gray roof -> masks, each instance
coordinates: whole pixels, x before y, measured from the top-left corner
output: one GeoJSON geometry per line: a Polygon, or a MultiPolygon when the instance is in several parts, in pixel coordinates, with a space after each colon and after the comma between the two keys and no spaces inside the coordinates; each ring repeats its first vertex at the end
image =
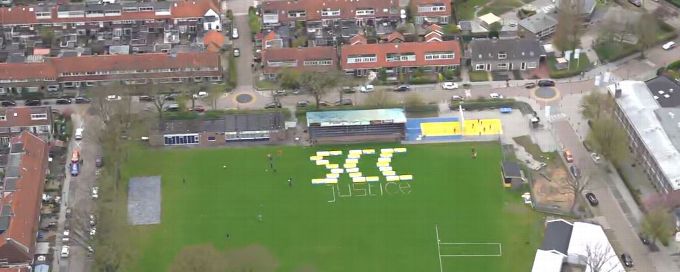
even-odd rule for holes
{"type": "Polygon", "coordinates": [[[538,13],[538,14],[522,19],[519,23],[519,25],[526,29],[530,32],[535,34],[555,26],[557,25],[557,20],[551,16],[547,14],[543,13],[538,13]]]}
{"type": "Polygon", "coordinates": [[[368,125],[376,122],[383,123],[406,123],[406,118],[403,109],[395,108],[390,109],[380,109],[358,110],[332,111],[306,112],[307,123],[311,126],[313,125],[320,126],[336,126],[359,125],[368,125]]]}
{"type": "Polygon", "coordinates": [[[673,145],[674,145],[676,149],[680,150],[680,108],[661,108],[654,111],[660,122],[663,129],[673,145]]]}
{"type": "Polygon", "coordinates": [[[503,173],[505,177],[521,177],[521,170],[518,164],[508,161],[503,161],[502,163],[502,167],[503,173]]]}
{"type": "Polygon", "coordinates": [[[666,76],[659,76],[645,82],[647,86],[658,103],[663,107],[676,107],[680,106],[680,84],[676,81],[666,76]]]}
{"type": "Polygon", "coordinates": [[[559,219],[555,220],[547,221],[547,224],[544,235],[544,239],[539,249],[546,250],[554,250],[566,255],[568,254],[569,241],[570,241],[572,233],[573,225],[566,221],[559,219]]]}
{"type": "Polygon", "coordinates": [[[470,58],[475,61],[498,60],[498,53],[507,53],[507,61],[514,60],[536,59],[545,53],[544,52],[543,48],[537,40],[530,38],[526,38],[522,39],[478,39],[470,41],[470,58]]]}
{"type": "Polygon", "coordinates": [[[263,131],[279,130],[283,128],[285,120],[283,114],[278,112],[270,112],[266,113],[238,114],[227,114],[217,119],[205,120],[166,120],[163,124],[162,134],[169,134],[196,133],[203,132],[215,132],[219,133],[228,132],[263,131]]]}

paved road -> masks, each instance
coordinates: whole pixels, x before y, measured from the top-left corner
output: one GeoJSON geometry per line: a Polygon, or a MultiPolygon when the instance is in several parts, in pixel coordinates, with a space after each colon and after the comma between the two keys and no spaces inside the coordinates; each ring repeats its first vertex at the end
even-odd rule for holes
{"type": "MultiPolygon", "coordinates": [[[[252,89],[253,81],[253,74],[251,66],[253,58],[253,54],[254,46],[251,37],[248,21],[248,15],[236,15],[234,19],[234,24],[238,29],[240,36],[238,39],[233,40],[235,48],[239,48],[241,55],[236,58],[237,62],[238,80],[237,89],[246,88],[252,89]]],[[[232,67],[228,68],[232,70],[232,67]]]]}
{"type": "Polygon", "coordinates": [[[652,263],[649,257],[649,250],[640,241],[635,231],[637,222],[631,223],[624,212],[616,199],[615,194],[619,192],[614,193],[610,185],[612,182],[601,166],[593,162],[588,151],[583,146],[581,141],[567,120],[560,120],[553,123],[554,132],[562,146],[572,151],[574,158],[574,165],[577,165],[582,171],[582,177],[590,177],[590,182],[585,192],[593,192],[597,197],[600,202],[598,206],[592,209],[595,216],[604,216],[607,222],[601,222],[604,227],[610,229],[614,234],[609,236],[613,243],[621,248],[616,248],[618,254],[625,252],[631,255],[635,263],[635,269],[630,269],[627,271],[642,271],[647,272],[658,271],[652,263]]]}
{"type": "MultiPolygon", "coordinates": [[[[80,141],[72,140],[69,145],[69,156],[74,149],[79,149],[83,162],[80,174],[76,177],[71,177],[67,169],[62,193],[63,197],[62,208],[59,218],[59,234],[63,233],[63,228],[71,229],[71,240],[67,243],[71,250],[71,256],[67,259],[56,258],[58,265],[53,266],[53,271],[85,272],[90,270],[92,259],[88,257],[86,247],[89,243],[89,214],[94,212],[94,203],[91,197],[90,191],[96,180],[94,160],[99,151],[96,140],[96,133],[102,129],[95,126],[96,122],[95,117],[91,116],[86,113],[88,105],[70,105],[74,112],[72,116],[73,128],[84,128],[84,139],[80,141]],[[66,206],[72,210],[70,218],[65,217],[66,206]]],[[[55,249],[61,249],[61,235],[58,235],[55,249]]],[[[59,106],[64,108],[69,106],[59,106]]]]}

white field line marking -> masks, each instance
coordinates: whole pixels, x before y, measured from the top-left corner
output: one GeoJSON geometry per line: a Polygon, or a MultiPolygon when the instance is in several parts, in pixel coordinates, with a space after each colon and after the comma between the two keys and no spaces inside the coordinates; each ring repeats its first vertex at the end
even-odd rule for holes
{"type": "Polygon", "coordinates": [[[500,243],[439,243],[439,245],[497,245],[498,247],[499,253],[497,254],[453,254],[441,255],[441,253],[440,252],[440,257],[498,257],[502,256],[502,244],[500,243]]]}
{"type": "Polygon", "coordinates": [[[438,231],[438,227],[439,226],[435,225],[436,235],[437,243],[437,247],[439,259],[440,272],[443,272],[442,259],[442,257],[440,247],[440,240],[438,231]]]}

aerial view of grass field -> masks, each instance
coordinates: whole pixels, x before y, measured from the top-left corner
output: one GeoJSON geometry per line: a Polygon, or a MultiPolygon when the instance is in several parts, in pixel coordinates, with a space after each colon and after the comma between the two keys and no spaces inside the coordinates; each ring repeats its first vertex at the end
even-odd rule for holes
{"type": "Polygon", "coordinates": [[[132,271],[166,271],[182,248],[194,245],[210,244],[226,252],[250,246],[263,247],[271,253],[276,271],[467,271],[529,271],[543,228],[541,215],[522,203],[518,193],[502,187],[500,175],[501,150],[499,143],[484,143],[431,144],[421,145],[373,144],[304,147],[254,147],[211,149],[175,149],[167,150],[140,148],[131,152],[122,174],[127,178],[142,176],[161,176],[162,212],[160,224],[133,227],[133,243],[140,252],[134,257],[132,271]],[[393,171],[406,179],[388,181],[381,170],[393,171]],[[383,160],[381,149],[406,148],[383,160]],[[327,176],[337,177],[337,183],[312,184],[312,180],[323,180],[327,176]],[[375,153],[365,152],[346,165],[353,151],[373,149],[375,153]],[[329,161],[322,165],[313,159],[318,151],[329,151],[322,159],[329,161]],[[349,175],[378,178],[376,182],[365,182],[352,179],[349,175]]]}

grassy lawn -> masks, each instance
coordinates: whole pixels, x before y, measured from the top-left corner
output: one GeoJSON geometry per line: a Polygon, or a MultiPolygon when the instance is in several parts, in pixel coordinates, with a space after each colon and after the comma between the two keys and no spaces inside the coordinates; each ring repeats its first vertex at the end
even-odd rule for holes
{"type": "Polygon", "coordinates": [[[256,80],[255,84],[257,89],[262,90],[267,90],[278,89],[279,87],[279,86],[276,82],[268,80],[256,80]]]}
{"type": "Polygon", "coordinates": [[[513,138],[513,139],[517,144],[521,146],[530,154],[535,158],[533,159],[547,162],[553,162],[556,157],[560,156],[555,152],[542,152],[539,146],[533,142],[529,136],[521,136],[513,138]]]}
{"type": "MultiPolygon", "coordinates": [[[[346,174],[342,174],[338,185],[311,185],[311,179],[324,177],[328,170],[311,162],[309,156],[320,150],[342,150],[344,155],[353,149],[397,147],[393,144],[356,145],[352,146],[223,148],[205,149],[133,149],[124,167],[124,180],[134,176],[162,175],[162,224],[133,228],[130,234],[134,247],[139,249],[127,271],[167,271],[175,256],[183,247],[201,244],[212,244],[221,250],[230,251],[253,245],[265,247],[275,256],[279,271],[301,271],[301,267],[317,271],[440,271],[439,255],[498,254],[497,245],[464,245],[440,244],[438,253],[436,226],[441,243],[501,243],[502,256],[484,257],[441,257],[443,271],[499,271],[522,272],[530,269],[535,251],[542,239],[542,216],[520,202],[519,192],[508,191],[501,186],[499,162],[502,158],[499,144],[495,143],[409,145],[406,153],[395,153],[391,166],[400,174],[413,174],[413,181],[384,182],[352,184],[346,174]],[[276,172],[268,171],[267,154],[273,154],[276,172]],[[478,159],[470,159],[471,145],[477,149],[478,159]],[[294,185],[290,187],[286,180],[293,177],[294,185]]],[[[382,176],[376,167],[377,155],[363,155],[358,165],[364,176],[382,176]]],[[[343,163],[345,156],[328,157],[332,163],[343,163]]]]}
{"type": "Polygon", "coordinates": [[[471,71],[468,73],[471,81],[475,82],[482,81],[487,81],[489,80],[489,76],[488,72],[484,71],[471,71]]]}
{"type": "Polygon", "coordinates": [[[563,78],[567,77],[576,76],[583,72],[588,71],[592,66],[588,58],[586,53],[581,53],[579,59],[580,60],[572,59],[569,63],[569,69],[558,70],[555,68],[556,62],[556,57],[552,56],[548,58],[548,62],[550,71],[550,78],[563,78]]]}
{"type": "MultiPolygon", "coordinates": [[[[608,42],[604,41],[606,42],[601,42],[594,47],[595,50],[600,60],[611,62],[632,54],[639,51],[637,46],[626,43],[614,42],[608,42]]],[[[673,27],[669,25],[662,21],[658,20],[658,31],[656,37],[656,42],[659,43],[673,38],[677,36],[673,27]]]]}
{"type": "Polygon", "coordinates": [[[518,8],[525,4],[523,1],[517,0],[494,0],[481,10],[477,15],[482,15],[488,13],[492,13],[499,16],[516,8],[518,8]]]}

